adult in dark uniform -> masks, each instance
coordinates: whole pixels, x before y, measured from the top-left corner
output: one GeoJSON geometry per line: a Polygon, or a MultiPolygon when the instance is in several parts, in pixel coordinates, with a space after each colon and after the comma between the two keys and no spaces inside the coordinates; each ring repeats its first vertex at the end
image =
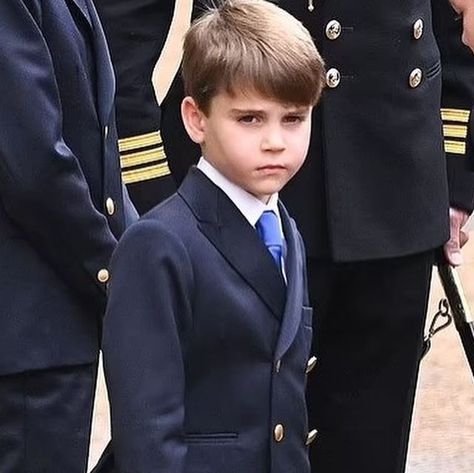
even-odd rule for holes
{"type": "Polygon", "coordinates": [[[404,470],[434,252],[450,238],[444,250],[452,265],[462,263],[459,248],[465,237],[460,228],[473,208],[474,180],[466,167],[468,122],[474,95],[474,57],[461,43],[461,26],[447,0],[425,1],[368,0],[361,3],[348,0],[323,0],[316,2],[281,0],[279,4],[301,19],[315,37],[327,67],[327,89],[321,106],[314,116],[312,146],[307,164],[283,197],[302,229],[307,247],[313,303],[319,313],[315,348],[318,358],[314,376],[310,377],[308,399],[311,410],[311,420],[320,433],[311,454],[313,471],[320,473],[400,473],[404,470]]]}
{"type": "MultiPolygon", "coordinates": [[[[460,247],[467,237],[460,229],[474,205],[474,180],[465,163],[472,152],[466,138],[474,94],[474,60],[469,50],[461,42],[462,24],[447,0],[368,0],[360,3],[352,0],[280,0],[278,4],[302,20],[313,36],[327,64],[327,87],[320,107],[314,112],[312,141],[307,163],[281,196],[301,227],[307,248],[312,302],[316,310],[315,349],[318,361],[309,379],[310,420],[320,433],[310,450],[314,473],[400,473],[404,470],[434,254],[442,245],[451,264],[461,263],[460,247]]],[[[197,157],[179,126],[179,103],[183,93],[179,77],[165,101],[162,129],[170,162],[179,176],[184,173],[174,161],[175,156],[197,157]]]]}
{"type": "Polygon", "coordinates": [[[86,471],[101,321],[105,306],[105,290],[109,275],[107,267],[118,237],[137,215],[122,189],[113,108],[114,78],[104,36],[92,2],[88,0],[1,0],[0,7],[2,52],[0,56],[0,355],[0,472],[5,473],[82,473],[86,471]]]}
{"type": "Polygon", "coordinates": [[[161,112],[152,83],[153,72],[159,59],[169,31],[176,0],[94,0],[104,25],[117,78],[117,124],[123,181],[127,184],[130,195],[141,215],[157,203],[170,195],[177,189],[171,174],[163,147],[160,131],[161,112]]]}

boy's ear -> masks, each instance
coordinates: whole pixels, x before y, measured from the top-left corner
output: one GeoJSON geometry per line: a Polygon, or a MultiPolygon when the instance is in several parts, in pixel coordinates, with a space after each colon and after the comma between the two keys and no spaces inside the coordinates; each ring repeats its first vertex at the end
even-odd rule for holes
{"type": "Polygon", "coordinates": [[[198,144],[202,144],[204,142],[205,130],[205,114],[201,110],[193,98],[188,96],[183,99],[181,106],[181,113],[183,122],[186,130],[192,141],[198,144]]]}

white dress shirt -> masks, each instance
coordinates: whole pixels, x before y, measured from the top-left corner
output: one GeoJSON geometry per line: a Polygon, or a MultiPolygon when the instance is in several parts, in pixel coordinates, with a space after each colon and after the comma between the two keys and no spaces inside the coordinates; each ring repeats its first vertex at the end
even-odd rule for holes
{"type": "MultiPolygon", "coordinates": [[[[223,191],[234,204],[250,224],[255,228],[257,222],[260,218],[264,211],[272,211],[276,214],[278,221],[282,238],[284,242],[284,236],[278,204],[278,193],[273,194],[270,198],[267,204],[266,204],[228,179],[203,157],[201,157],[196,167],[202,172],[218,187],[223,191]]],[[[282,270],[286,282],[284,259],[282,256],[282,270]]]]}

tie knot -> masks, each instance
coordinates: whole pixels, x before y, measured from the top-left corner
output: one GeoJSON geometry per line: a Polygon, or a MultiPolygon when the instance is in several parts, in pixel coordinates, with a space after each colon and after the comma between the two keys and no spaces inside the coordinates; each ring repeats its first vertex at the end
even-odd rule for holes
{"type": "Polygon", "coordinates": [[[257,231],[264,243],[267,247],[277,245],[282,246],[282,238],[279,224],[277,215],[272,211],[264,211],[261,216],[257,222],[256,227],[257,231]]]}

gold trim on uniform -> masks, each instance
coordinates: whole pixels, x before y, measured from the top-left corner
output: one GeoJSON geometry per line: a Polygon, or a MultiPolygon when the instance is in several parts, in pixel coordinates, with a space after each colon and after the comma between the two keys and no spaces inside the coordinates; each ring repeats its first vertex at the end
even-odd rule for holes
{"type": "Polygon", "coordinates": [[[441,115],[443,122],[443,133],[445,138],[444,145],[445,152],[448,153],[460,155],[465,155],[467,146],[465,141],[468,134],[468,126],[463,124],[469,123],[471,111],[466,109],[442,108],[441,111],[441,115]],[[453,139],[446,139],[448,138],[455,138],[453,139]]]}
{"type": "Polygon", "coordinates": [[[167,162],[157,164],[139,169],[136,169],[122,172],[122,178],[124,183],[129,184],[149,180],[156,178],[165,176],[170,174],[170,170],[167,162]]]}
{"type": "Polygon", "coordinates": [[[470,118],[470,110],[456,109],[446,108],[442,108],[441,111],[442,120],[445,121],[459,122],[464,123],[468,123],[470,118]]]}
{"type": "Polygon", "coordinates": [[[465,139],[467,136],[468,127],[464,125],[443,125],[443,132],[445,137],[457,138],[461,138],[465,139]]]}
{"type": "Polygon", "coordinates": [[[162,140],[160,131],[155,131],[149,133],[143,134],[121,139],[118,140],[119,146],[119,150],[121,153],[127,151],[150,146],[155,145],[162,145],[162,140]]]}
{"type": "Polygon", "coordinates": [[[166,176],[171,174],[163,147],[160,130],[125,138],[119,140],[120,162],[122,170],[122,179],[125,184],[135,183],[166,176]]]}
{"type": "Polygon", "coordinates": [[[121,166],[122,168],[126,168],[139,165],[166,159],[166,156],[164,152],[163,147],[159,147],[144,151],[122,155],[120,156],[121,166]]]}
{"type": "Polygon", "coordinates": [[[464,155],[466,154],[466,144],[465,142],[450,140],[445,140],[444,144],[445,152],[448,153],[464,155]]]}

